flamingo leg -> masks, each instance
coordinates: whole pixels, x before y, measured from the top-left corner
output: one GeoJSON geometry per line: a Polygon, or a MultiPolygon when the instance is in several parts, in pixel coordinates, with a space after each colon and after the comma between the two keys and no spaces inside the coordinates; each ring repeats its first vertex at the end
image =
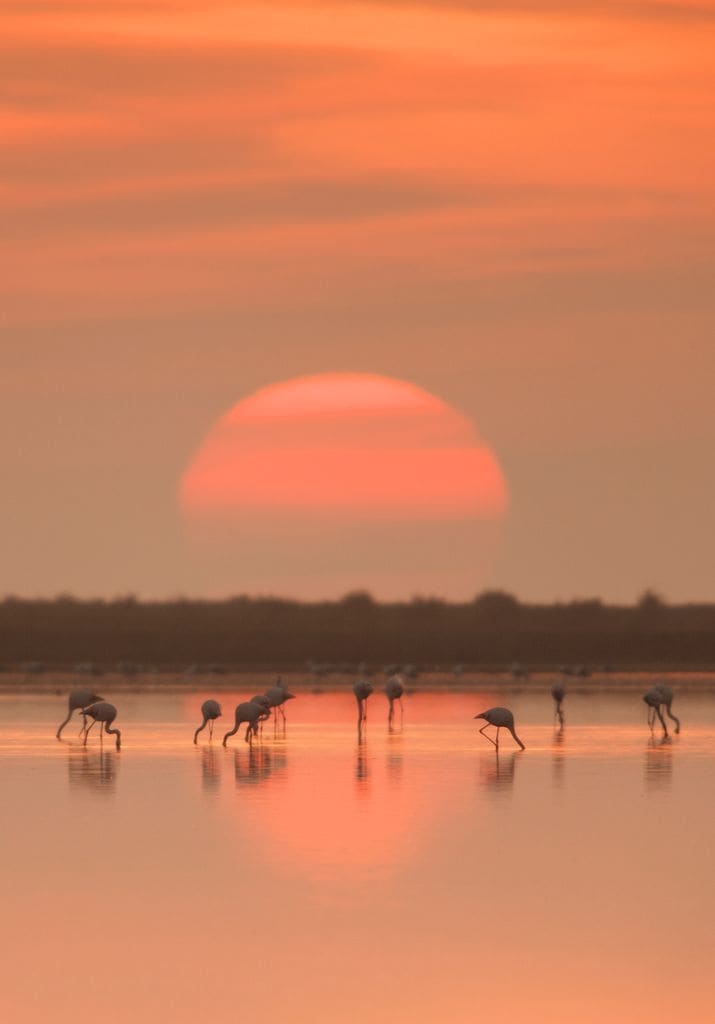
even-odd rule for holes
{"type": "Polygon", "coordinates": [[[479,731],[487,740],[498,748],[498,744],[493,741],[495,740],[484,731],[489,727],[490,723],[486,723],[479,731]]]}
{"type": "Polygon", "coordinates": [[[497,752],[498,752],[499,748],[499,732],[500,728],[501,727],[497,726],[496,733],[496,740],[495,744],[497,752]]]}
{"type": "Polygon", "coordinates": [[[84,737],[84,744],[86,745],[89,734],[91,730],[96,723],[97,719],[93,719],[91,723],[87,729],[86,729],[84,737]]]}

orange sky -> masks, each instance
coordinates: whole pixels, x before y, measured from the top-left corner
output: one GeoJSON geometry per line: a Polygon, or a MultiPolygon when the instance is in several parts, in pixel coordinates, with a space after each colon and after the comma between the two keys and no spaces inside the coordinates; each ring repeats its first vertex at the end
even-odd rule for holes
{"type": "Polygon", "coordinates": [[[597,593],[624,600],[650,584],[674,598],[715,596],[712,380],[715,368],[712,334],[714,4],[693,2],[307,3],[34,2],[0,4],[0,221],[11,242],[0,279],[0,452],[5,498],[0,508],[1,591],[170,594],[196,584],[182,557],[175,498],[178,479],[204,434],[237,400],[269,383],[305,373],[348,370],[384,374],[414,382],[470,416],[504,468],[512,499],[501,550],[486,584],[507,587],[531,599],[597,593]]]}

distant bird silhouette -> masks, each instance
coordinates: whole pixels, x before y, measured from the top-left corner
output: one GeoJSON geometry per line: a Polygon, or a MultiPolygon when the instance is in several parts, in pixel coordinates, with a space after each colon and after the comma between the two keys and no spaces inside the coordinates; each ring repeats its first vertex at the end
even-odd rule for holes
{"type": "Polygon", "coordinates": [[[404,686],[400,676],[393,676],[386,682],[385,691],[389,704],[388,723],[391,724],[393,720],[394,710],[394,702],[399,701],[400,710],[402,719],[403,712],[402,697],[404,693],[404,686]]]}
{"type": "Polygon", "coordinates": [[[117,710],[115,706],[105,701],[100,701],[84,708],[82,712],[83,716],[92,718],[93,720],[85,732],[85,737],[84,742],[86,743],[90,732],[96,722],[100,723],[100,740],[102,735],[102,726],[107,734],[116,736],[116,749],[119,750],[121,745],[121,734],[119,730],[110,728],[117,714],[117,710]]]}
{"type": "Polygon", "coordinates": [[[291,699],[295,699],[295,695],[289,692],[287,688],[281,684],[281,677],[279,676],[275,684],[264,693],[269,702],[269,708],[274,708],[281,714],[284,724],[286,720],[284,706],[285,702],[291,699]]]}
{"type": "Polygon", "coordinates": [[[551,694],[555,704],[555,715],[558,720],[560,725],[563,726],[564,720],[562,705],[566,695],[566,691],[565,686],[561,683],[555,683],[551,689],[551,694]]]}
{"type": "MultiPolygon", "coordinates": [[[[55,737],[59,739],[64,728],[69,722],[75,710],[83,709],[90,705],[103,700],[101,696],[94,694],[87,690],[83,689],[75,689],[70,692],[68,700],[68,713],[67,717],[59,726],[55,737]]],[[[80,736],[84,732],[85,722],[80,736]]]]}
{"type": "Polygon", "coordinates": [[[253,735],[257,733],[258,726],[262,718],[264,711],[260,705],[250,702],[243,702],[238,705],[235,710],[235,721],[234,728],[225,734],[222,743],[225,747],[227,739],[235,734],[238,730],[241,724],[246,723],[247,727],[245,738],[245,742],[252,743],[253,735]]]}
{"type": "Polygon", "coordinates": [[[478,731],[486,737],[499,750],[499,732],[500,728],[506,728],[511,734],[516,742],[522,750],[526,749],[524,745],[515,732],[513,714],[509,709],[501,707],[496,707],[487,710],[475,716],[475,719],[482,719],[486,720],[486,724],[478,731]],[[483,731],[490,725],[496,727],[497,731],[495,741],[483,731]]]}
{"type": "Polygon", "coordinates": [[[195,731],[193,741],[195,745],[199,734],[209,723],[209,738],[212,739],[214,720],[221,716],[222,713],[220,704],[216,700],[208,699],[201,705],[202,723],[195,731]]]}
{"type": "Polygon", "coordinates": [[[680,721],[672,712],[671,706],[674,697],[673,690],[668,686],[664,684],[657,684],[653,689],[661,694],[662,698],[662,704],[665,708],[669,718],[676,723],[674,733],[679,734],[681,726],[680,721]]]}
{"type": "Polygon", "coordinates": [[[353,692],[356,698],[358,706],[358,724],[367,719],[366,708],[366,701],[373,692],[373,685],[367,680],[359,680],[353,686],[353,692]]]}
{"type": "Polygon", "coordinates": [[[654,688],[645,693],[642,699],[648,707],[648,724],[652,731],[654,727],[656,716],[660,721],[665,736],[668,735],[667,725],[661,711],[661,706],[664,702],[661,693],[658,689],[654,688]]]}
{"type": "Polygon", "coordinates": [[[680,733],[680,721],[672,712],[671,707],[673,696],[672,690],[664,684],[658,684],[646,693],[642,698],[648,707],[648,724],[652,731],[655,723],[656,716],[660,721],[665,736],[668,736],[667,726],[661,710],[664,706],[668,715],[676,723],[675,734],[680,733]]]}

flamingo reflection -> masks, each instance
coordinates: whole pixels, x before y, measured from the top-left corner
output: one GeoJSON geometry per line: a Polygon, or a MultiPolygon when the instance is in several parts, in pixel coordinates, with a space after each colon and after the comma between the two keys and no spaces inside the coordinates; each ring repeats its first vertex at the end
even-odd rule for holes
{"type": "Polygon", "coordinates": [[[250,747],[246,753],[236,751],[234,758],[234,778],[237,786],[254,785],[266,780],[276,771],[284,767],[286,758],[283,751],[276,752],[265,746],[261,746],[257,748],[250,747]]]}
{"type": "Polygon", "coordinates": [[[206,793],[214,793],[220,788],[221,764],[221,760],[218,756],[216,749],[211,746],[204,746],[201,750],[201,765],[202,787],[206,793]]]}
{"type": "Polygon", "coordinates": [[[644,770],[644,776],[647,786],[654,790],[661,790],[669,787],[672,780],[673,761],[672,756],[672,742],[668,736],[664,736],[659,739],[651,737],[645,749],[644,770]]]}
{"type": "Polygon", "coordinates": [[[498,794],[510,791],[514,784],[517,753],[513,752],[507,755],[500,754],[497,750],[494,760],[484,761],[480,764],[480,780],[489,789],[498,794]]]}
{"type": "Polygon", "coordinates": [[[72,788],[85,788],[96,791],[112,792],[115,788],[119,759],[114,751],[101,749],[90,752],[85,746],[75,746],[68,751],[68,773],[69,783],[72,788]]]}

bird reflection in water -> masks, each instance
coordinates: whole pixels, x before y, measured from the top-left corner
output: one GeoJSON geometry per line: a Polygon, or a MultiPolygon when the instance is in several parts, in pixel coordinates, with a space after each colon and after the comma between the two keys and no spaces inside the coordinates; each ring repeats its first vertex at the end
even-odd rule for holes
{"type": "Polygon", "coordinates": [[[234,773],[236,786],[255,785],[264,781],[277,771],[285,769],[286,757],[285,751],[272,749],[265,746],[251,747],[246,751],[236,751],[234,758],[234,773]]]}
{"type": "Polygon", "coordinates": [[[391,727],[389,730],[386,762],[387,776],[392,781],[399,781],[402,775],[403,763],[403,755],[401,730],[395,730],[391,727]]]}
{"type": "Polygon", "coordinates": [[[479,780],[487,789],[497,795],[502,795],[510,792],[513,786],[515,777],[515,770],[518,756],[516,752],[504,755],[496,752],[494,757],[481,760],[479,767],[479,780]]]}
{"type": "Polygon", "coordinates": [[[71,748],[68,752],[68,775],[70,787],[78,789],[83,788],[98,792],[113,793],[115,788],[119,762],[116,750],[112,749],[89,750],[83,746],[71,748]]]}
{"type": "Polygon", "coordinates": [[[553,780],[555,785],[562,786],[564,781],[564,773],[566,760],[564,752],[564,747],[565,731],[562,723],[554,732],[552,747],[552,772],[553,780]]]}
{"type": "Polygon", "coordinates": [[[661,790],[671,787],[673,766],[672,755],[673,748],[670,736],[651,737],[645,749],[644,768],[644,775],[647,788],[654,790],[661,790]]]}
{"type": "Polygon", "coordinates": [[[358,736],[358,743],[356,749],[355,776],[358,790],[365,791],[369,780],[369,769],[366,745],[364,735],[359,729],[358,736]]]}
{"type": "Polygon", "coordinates": [[[206,746],[201,748],[201,763],[202,785],[203,791],[210,794],[218,792],[220,785],[221,768],[222,760],[215,747],[206,746]]]}

